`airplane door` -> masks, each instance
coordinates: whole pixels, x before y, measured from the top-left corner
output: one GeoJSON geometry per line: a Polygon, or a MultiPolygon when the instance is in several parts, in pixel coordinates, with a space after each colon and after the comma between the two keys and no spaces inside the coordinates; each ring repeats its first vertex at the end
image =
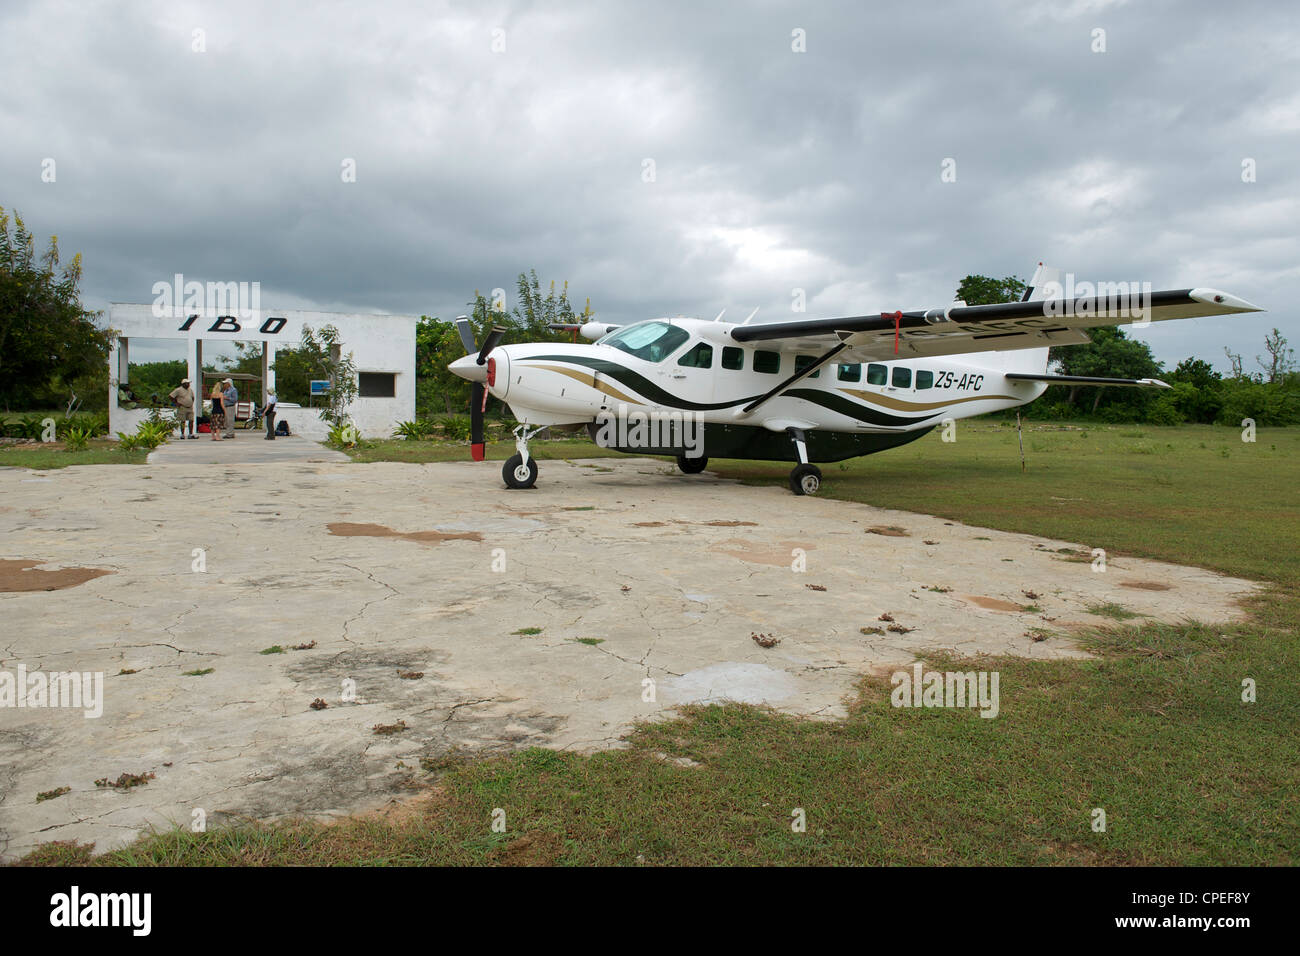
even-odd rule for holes
{"type": "Polygon", "coordinates": [[[661,373],[664,378],[666,391],[686,404],[704,404],[712,401],[714,382],[713,368],[717,350],[707,342],[696,341],[677,357],[669,360],[661,373]]]}

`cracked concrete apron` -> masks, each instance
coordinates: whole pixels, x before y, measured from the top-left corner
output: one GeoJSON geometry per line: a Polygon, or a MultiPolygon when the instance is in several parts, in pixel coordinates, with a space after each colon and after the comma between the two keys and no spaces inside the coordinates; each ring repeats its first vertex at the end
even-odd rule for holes
{"type": "Polygon", "coordinates": [[[543,461],[539,487],[526,493],[502,490],[498,464],[347,464],[296,462],[195,467],[180,465],[76,467],[42,474],[0,469],[0,513],[7,578],[70,567],[111,571],[51,590],[0,591],[0,672],[104,672],[103,715],[89,720],[77,709],[0,707],[0,857],[14,859],[45,839],[93,841],[101,851],[123,844],[148,826],[189,825],[198,809],[208,818],[355,811],[382,803],[418,775],[419,761],[451,749],[487,750],[537,745],[588,750],[616,745],[634,721],[690,701],[759,701],[795,714],[838,716],[857,676],[871,668],[904,666],[925,648],[1049,657],[1077,655],[1065,633],[1074,625],[1106,623],[1085,609],[1110,602],[1159,620],[1235,618],[1249,582],[1149,561],[1112,558],[1105,574],[1065,543],[968,527],[929,517],[683,475],[658,460],[623,459],[589,464],[543,461]],[[94,785],[124,773],[156,776],[128,790],[94,785]],[[780,639],[768,650],[750,638],[755,632],[780,639]],[[37,795],[64,787],[70,792],[38,802],[37,795]],[[401,723],[396,732],[378,736],[373,727],[401,723]]]}

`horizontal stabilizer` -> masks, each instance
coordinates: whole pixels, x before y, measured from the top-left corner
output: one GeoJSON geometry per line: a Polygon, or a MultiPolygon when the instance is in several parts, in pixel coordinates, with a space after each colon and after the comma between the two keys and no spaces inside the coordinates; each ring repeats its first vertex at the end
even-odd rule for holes
{"type": "Polygon", "coordinates": [[[1157,379],[1148,378],[1140,379],[1130,379],[1084,376],[1018,373],[1006,373],[1005,377],[1010,380],[1045,382],[1051,384],[1103,385],[1116,386],[1171,388],[1169,384],[1157,379]]]}

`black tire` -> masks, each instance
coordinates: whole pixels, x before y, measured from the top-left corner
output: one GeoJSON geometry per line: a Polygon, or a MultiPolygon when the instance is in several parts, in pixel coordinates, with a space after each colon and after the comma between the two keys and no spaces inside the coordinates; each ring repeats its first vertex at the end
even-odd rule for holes
{"type": "Polygon", "coordinates": [[[679,455],[676,460],[678,468],[685,474],[698,474],[706,469],[708,462],[708,458],[703,456],[692,458],[683,455],[679,455]]]}
{"type": "Polygon", "coordinates": [[[502,477],[507,487],[513,489],[527,489],[534,487],[538,474],[538,467],[535,458],[530,457],[526,466],[521,455],[517,454],[507,460],[503,466],[502,477]]]}
{"type": "Polygon", "coordinates": [[[811,464],[800,464],[792,470],[789,481],[792,492],[797,495],[813,495],[819,492],[822,478],[822,474],[819,468],[811,464]]]}

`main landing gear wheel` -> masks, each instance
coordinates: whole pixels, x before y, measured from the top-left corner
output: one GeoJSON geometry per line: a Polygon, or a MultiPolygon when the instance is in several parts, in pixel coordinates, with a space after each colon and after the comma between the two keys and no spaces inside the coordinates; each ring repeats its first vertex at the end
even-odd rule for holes
{"type": "Polygon", "coordinates": [[[706,467],[708,462],[708,458],[702,456],[693,458],[683,455],[679,455],[676,459],[677,466],[684,474],[697,474],[702,472],[706,467]]]}
{"type": "Polygon", "coordinates": [[[797,495],[813,495],[819,492],[822,478],[822,474],[819,468],[811,464],[800,464],[791,471],[789,482],[791,490],[797,495]]]}
{"type": "Polygon", "coordinates": [[[522,454],[516,454],[505,462],[502,472],[503,479],[508,488],[515,489],[526,489],[531,488],[535,485],[538,474],[538,467],[535,459],[530,456],[525,464],[522,454]]]}

